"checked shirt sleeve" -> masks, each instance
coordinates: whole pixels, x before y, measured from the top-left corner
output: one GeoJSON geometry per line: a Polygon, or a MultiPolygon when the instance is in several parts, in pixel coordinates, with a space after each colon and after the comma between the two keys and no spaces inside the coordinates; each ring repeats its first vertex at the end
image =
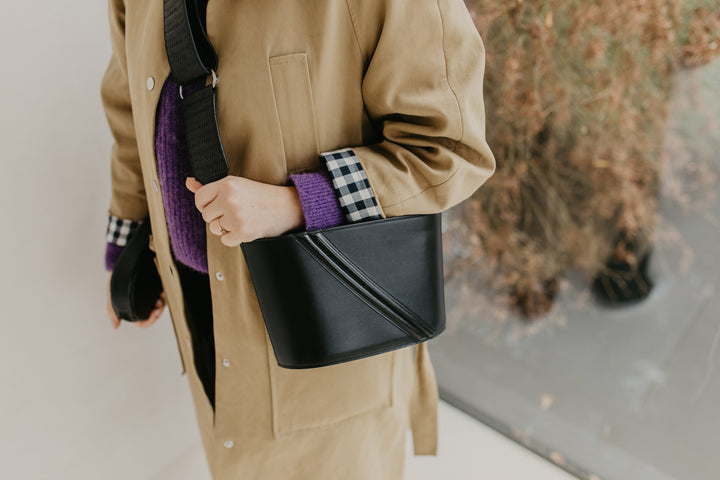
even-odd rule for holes
{"type": "Polygon", "coordinates": [[[107,271],[111,271],[114,267],[117,260],[129,240],[135,232],[142,222],[124,219],[108,214],[108,221],[106,231],[106,240],[105,267],[107,271]]]}
{"type": "Polygon", "coordinates": [[[366,220],[373,220],[383,218],[383,216],[366,174],[359,160],[352,149],[348,148],[320,154],[322,161],[330,174],[335,192],[341,208],[347,222],[356,222],[366,220]]]}

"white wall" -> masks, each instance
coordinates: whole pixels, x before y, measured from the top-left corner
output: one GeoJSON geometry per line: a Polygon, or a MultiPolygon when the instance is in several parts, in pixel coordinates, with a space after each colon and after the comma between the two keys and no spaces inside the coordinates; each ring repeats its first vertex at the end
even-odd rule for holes
{"type": "Polygon", "coordinates": [[[106,1],[100,0],[59,1],[43,0],[31,2],[3,2],[0,12],[0,140],[3,176],[0,180],[2,215],[0,294],[2,330],[0,337],[0,479],[150,479],[191,445],[197,443],[198,434],[185,377],[180,376],[181,368],[168,313],[148,331],[126,324],[116,331],[111,330],[105,308],[104,234],[109,197],[109,157],[111,142],[99,96],[100,81],[110,56],[106,1]]]}

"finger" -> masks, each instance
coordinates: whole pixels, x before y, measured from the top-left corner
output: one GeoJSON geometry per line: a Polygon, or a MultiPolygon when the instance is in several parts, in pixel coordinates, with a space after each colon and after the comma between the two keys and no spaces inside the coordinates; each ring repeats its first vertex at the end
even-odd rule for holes
{"type": "Polygon", "coordinates": [[[107,301],[106,306],[108,315],[111,323],[111,328],[115,329],[119,328],[121,321],[116,314],[112,305],[110,289],[110,284],[111,274],[108,278],[106,291],[107,295],[107,301]]]}
{"type": "Polygon", "coordinates": [[[235,247],[239,245],[244,241],[250,241],[248,240],[243,240],[242,236],[238,233],[234,232],[228,232],[220,237],[223,244],[229,247],[235,247]]]}
{"type": "Polygon", "coordinates": [[[153,312],[158,311],[158,309],[161,313],[166,304],[166,301],[164,297],[164,293],[161,293],[161,297],[157,299],[153,312]]]}
{"type": "Polygon", "coordinates": [[[203,185],[198,182],[192,177],[188,177],[186,181],[186,185],[195,195],[195,207],[202,213],[206,207],[212,203],[217,197],[219,193],[220,181],[213,182],[203,185]]]}
{"type": "Polygon", "coordinates": [[[191,192],[196,193],[198,189],[200,189],[203,185],[193,177],[187,177],[186,180],[186,186],[191,192]]]}
{"type": "Polygon", "coordinates": [[[218,220],[220,219],[216,219],[208,223],[210,232],[215,235],[219,236],[222,234],[218,225],[218,220]]]}
{"type": "Polygon", "coordinates": [[[155,307],[151,313],[150,317],[151,316],[159,317],[162,313],[166,304],[166,302],[164,297],[164,293],[163,291],[160,298],[158,298],[155,304],[155,307]]]}
{"type": "Polygon", "coordinates": [[[121,322],[120,320],[115,313],[110,302],[108,301],[107,309],[108,315],[110,319],[111,325],[112,328],[115,329],[119,328],[121,322]]]}
{"type": "Polygon", "coordinates": [[[147,319],[142,321],[134,322],[138,327],[143,328],[147,328],[151,326],[158,320],[161,315],[163,311],[164,307],[160,307],[153,310],[147,319]]]}
{"type": "Polygon", "coordinates": [[[204,213],[205,209],[211,206],[213,202],[218,198],[219,192],[215,185],[209,184],[199,189],[195,195],[195,205],[198,210],[202,213],[204,213]]]}
{"type": "MultiPolygon", "coordinates": [[[[222,208],[219,201],[213,201],[206,206],[201,212],[204,219],[206,223],[210,224],[216,219],[223,216],[223,210],[227,208],[227,207],[222,208]]],[[[227,228],[223,223],[223,227],[227,228]]]]}
{"type": "Polygon", "coordinates": [[[218,236],[226,235],[230,232],[224,222],[227,221],[222,219],[225,217],[220,216],[209,223],[209,228],[211,233],[218,236]],[[224,232],[220,229],[224,229],[224,232]]]}
{"type": "Polygon", "coordinates": [[[145,320],[134,322],[138,327],[142,328],[146,328],[150,326],[156,322],[162,314],[166,305],[166,297],[163,291],[160,298],[156,302],[155,308],[151,312],[147,319],[145,320]]]}
{"type": "Polygon", "coordinates": [[[140,321],[133,322],[137,327],[145,329],[149,327],[154,324],[156,319],[151,315],[148,319],[140,321]]]}

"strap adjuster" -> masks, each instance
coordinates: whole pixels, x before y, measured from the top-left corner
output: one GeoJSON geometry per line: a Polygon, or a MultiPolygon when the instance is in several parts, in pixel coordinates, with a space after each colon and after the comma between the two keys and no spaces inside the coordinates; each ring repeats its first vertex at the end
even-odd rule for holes
{"type": "MultiPolygon", "coordinates": [[[[219,77],[213,68],[212,70],[211,68],[212,84],[212,88],[215,88],[219,82],[219,77]]],[[[179,94],[181,99],[184,99],[183,92],[183,87],[181,84],[179,87],[179,94]]]]}

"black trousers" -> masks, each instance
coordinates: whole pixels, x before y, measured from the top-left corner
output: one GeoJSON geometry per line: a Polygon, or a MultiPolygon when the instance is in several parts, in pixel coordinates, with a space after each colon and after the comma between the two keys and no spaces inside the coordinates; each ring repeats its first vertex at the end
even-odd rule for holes
{"type": "Polygon", "coordinates": [[[194,353],[194,366],[210,403],[214,410],[215,390],[215,367],[216,369],[211,296],[209,275],[192,269],[175,260],[185,301],[185,313],[194,353]]]}

